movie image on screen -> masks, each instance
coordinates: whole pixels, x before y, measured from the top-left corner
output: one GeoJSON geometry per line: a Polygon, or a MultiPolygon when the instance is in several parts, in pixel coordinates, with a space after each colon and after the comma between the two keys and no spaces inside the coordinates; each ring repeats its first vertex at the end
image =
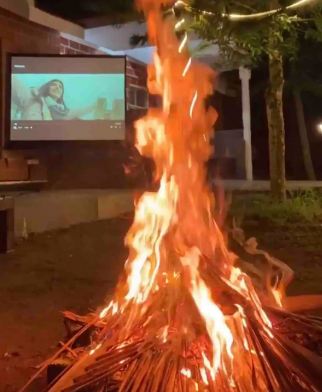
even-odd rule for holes
{"type": "Polygon", "coordinates": [[[10,139],[18,141],[30,140],[117,140],[124,139],[125,125],[125,58],[99,57],[32,57],[12,56],[10,121],[11,125],[10,139]]]}

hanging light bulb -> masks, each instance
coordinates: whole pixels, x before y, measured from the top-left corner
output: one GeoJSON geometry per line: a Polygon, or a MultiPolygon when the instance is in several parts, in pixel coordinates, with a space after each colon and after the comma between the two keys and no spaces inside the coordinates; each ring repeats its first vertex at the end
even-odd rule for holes
{"type": "Polygon", "coordinates": [[[322,134],[322,122],[317,125],[317,129],[320,134],[322,134]]]}

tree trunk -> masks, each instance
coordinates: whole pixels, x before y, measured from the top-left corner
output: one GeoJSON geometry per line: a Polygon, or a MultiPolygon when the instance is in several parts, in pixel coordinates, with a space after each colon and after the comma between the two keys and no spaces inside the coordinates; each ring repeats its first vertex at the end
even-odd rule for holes
{"type": "Polygon", "coordinates": [[[285,200],[286,195],[285,164],[285,133],[283,109],[283,92],[284,82],[283,59],[282,55],[279,50],[275,47],[271,52],[269,56],[269,85],[266,96],[266,106],[269,134],[269,146],[270,172],[271,190],[273,197],[281,201],[285,200]]]}
{"type": "Polygon", "coordinates": [[[293,96],[295,105],[298,127],[302,150],[304,164],[306,173],[309,180],[316,180],[316,177],[312,160],[310,146],[308,138],[307,130],[303,105],[303,104],[299,90],[293,89],[293,96]]]}

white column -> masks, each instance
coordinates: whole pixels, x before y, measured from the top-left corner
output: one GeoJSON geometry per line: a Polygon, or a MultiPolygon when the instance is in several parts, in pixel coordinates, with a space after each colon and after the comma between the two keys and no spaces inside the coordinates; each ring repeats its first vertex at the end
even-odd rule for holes
{"type": "Polygon", "coordinates": [[[242,107],[243,129],[243,133],[245,145],[245,161],[246,179],[251,181],[253,178],[252,152],[251,131],[251,119],[250,96],[250,92],[249,83],[251,76],[251,70],[244,67],[239,67],[239,76],[241,81],[242,91],[242,107]]]}

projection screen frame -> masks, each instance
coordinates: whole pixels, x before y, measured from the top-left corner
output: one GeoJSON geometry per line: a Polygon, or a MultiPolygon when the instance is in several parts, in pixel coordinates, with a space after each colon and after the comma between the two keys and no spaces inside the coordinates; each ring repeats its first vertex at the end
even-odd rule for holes
{"type": "Polygon", "coordinates": [[[3,146],[4,148],[13,149],[30,149],[48,146],[68,144],[69,145],[100,145],[112,142],[124,142],[127,137],[127,66],[127,62],[128,60],[126,55],[105,55],[67,54],[59,55],[61,54],[31,53],[22,53],[8,52],[6,56],[5,95],[3,113],[4,113],[4,124],[5,128],[3,134],[4,141],[3,146]],[[96,139],[76,140],[59,139],[51,140],[11,140],[11,106],[12,62],[15,57],[28,58],[68,58],[105,59],[124,59],[124,139],[104,139],[100,140],[96,139]]]}

